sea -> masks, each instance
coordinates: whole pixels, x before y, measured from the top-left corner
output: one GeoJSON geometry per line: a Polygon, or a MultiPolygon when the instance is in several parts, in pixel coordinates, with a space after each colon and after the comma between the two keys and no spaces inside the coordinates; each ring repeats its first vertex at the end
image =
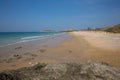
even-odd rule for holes
{"type": "Polygon", "coordinates": [[[0,47],[11,45],[19,43],[31,41],[40,40],[50,37],[52,37],[56,35],[60,35],[65,33],[55,32],[0,32],[0,47]]]}

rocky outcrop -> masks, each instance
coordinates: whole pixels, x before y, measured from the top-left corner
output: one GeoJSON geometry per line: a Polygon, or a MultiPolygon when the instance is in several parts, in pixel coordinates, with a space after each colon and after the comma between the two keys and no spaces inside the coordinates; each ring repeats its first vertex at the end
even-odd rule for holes
{"type": "Polygon", "coordinates": [[[18,69],[19,70],[4,71],[0,73],[0,80],[120,80],[120,69],[115,68],[106,63],[100,62],[96,63],[98,62],[88,62],[90,63],[83,64],[71,63],[55,64],[41,64],[41,63],[31,67],[18,69]]]}

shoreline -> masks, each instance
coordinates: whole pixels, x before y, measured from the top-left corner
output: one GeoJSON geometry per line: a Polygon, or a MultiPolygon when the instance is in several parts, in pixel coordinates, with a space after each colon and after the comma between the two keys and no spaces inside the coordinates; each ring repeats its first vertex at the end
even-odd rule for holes
{"type": "MultiPolygon", "coordinates": [[[[117,49],[113,50],[108,49],[105,45],[103,50],[103,48],[96,47],[92,45],[94,41],[94,44],[96,40],[92,39],[91,41],[89,36],[78,34],[82,32],[69,32],[69,33],[65,35],[67,36],[63,35],[63,37],[57,36],[59,37],[53,38],[47,42],[48,44],[49,42],[50,44],[46,45],[41,46],[43,47],[37,46],[37,49],[29,51],[29,52],[24,53],[21,55],[16,55],[12,54],[12,55],[8,57],[8,59],[12,58],[13,59],[9,62],[8,60],[8,63],[0,63],[1,64],[0,67],[1,67],[0,72],[1,70],[12,69],[16,69],[18,68],[32,66],[38,63],[48,63],[52,64],[57,63],[85,63],[89,61],[101,62],[105,62],[109,63],[109,64],[114,66],[120,68],[120,58],[119,60],[120,54],[120,50],[117,49]],[[55,40],[59,40],[58,41],[58,44],[54,46],[50,47],[47,47],[52,43],[50,43],[52,41],[54,43],[55,40]],[[60,39],[60,43],[59,41],[60,39]]],[[[97,34],[95,34],[99,37],[100,37],[101,33],[97,34]]],[[[92,35],[89,31],[87,34],[92,35]]],[[[19,48],[17,51],[21,51],[19,48]]],[[[102,40],[104,41],[103,37],[102,40]]],[[[95,36],[94,38],[96,38],[95,36]]],[[[118,43],[117,45],[119,45],[118,43]]]]}
{"type": "Polygon", "coordinates": [[[40,54],[42,54],[46,52],[47,50],[48,49],[54,47],[55,47],[61,43],[61,42],[72,38],[72,36],[69,36],[66,32],[65,34],[57,35],[50,37],[46,39],[41,40],[43,41],[39,40],[34,41],[19,43],[20,44],[11,45],[3,47],[0,47],[0,72],[1,70],[10,69],[15,69],[23,67],[31,66],[32,64],[31,65],[31,60],[35,62],[35,64],[36,64],[41,61],[36,58],[40,57],[40,54]],[[37,60],[34,60],[35,59],[37,60]]]}
{"type": "Polygon", "coordinates": [[[53,47],[60,43],[60,42],[68,39],[72,37],[69,36],[65,33],[63,34],[56,35],[41,39],[30,41],[26,42],[16,43],[14,44],[1,47],[0,48],[0,56],[4,56],[5,54],[5,56],[9,54],[13,53],[22,52],[19,54],[31,51],[34,51],[40,48],[49,47],[53,47]]]}

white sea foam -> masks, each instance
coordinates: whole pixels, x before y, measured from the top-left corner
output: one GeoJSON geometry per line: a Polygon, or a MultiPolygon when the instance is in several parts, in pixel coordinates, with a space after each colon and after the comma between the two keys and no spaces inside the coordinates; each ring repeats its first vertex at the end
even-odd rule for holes
{"type": "Polygon", "coordinates": [[[38,39],[51,36],[59,35],[66,34],[64,33],[58,33],[56,34],[49,35],[39,36],[33,36],[23,37],[20,39],[25,40],[31,40],[36,39],[34,40],[38,39]]]}
{"type": "Polygon", "coordinates": [[[20,38],[23,40],[33,39],[43,37],[45,36],[29,36],[31,37],[26,37],[20,38]]]}
{"type": "Polygon", "coordinates": [[[58,33],[56,34],[45,35],[35,36],[29,36],[20,38],[20,40],[18,40],[15,42],[4,45],[0,45],[0,47],[3,47],[16,44],[25,42],[34,41],[42,39],[46,39],[52,37],[62,35],[66,33],[58,33]]]}
{"type": "Polygon", "coordinates": [[[49,35],[39,36],[34,36],[24,37],[20,39],[25,40],[35,39],[39,39],[45,37],[53,36],[54,34],[53,35],[49,35]]]}

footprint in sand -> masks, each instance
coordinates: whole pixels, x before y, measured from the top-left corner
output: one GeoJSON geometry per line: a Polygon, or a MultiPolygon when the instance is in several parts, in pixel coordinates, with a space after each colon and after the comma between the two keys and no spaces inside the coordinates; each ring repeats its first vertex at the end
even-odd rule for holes
{"type": "Polygon", "coordinates": [[[20,46],[18,47],[16,47],[15,50],[21,49],[23,47],[20,46]]]}
{"type": "Polygon", "coordinates": [[[10,63],[10,62],[18,60],[22,58],[22,56],[17,54],[13,54],[15,55],[12,55],[8,58],[7,59],[3,59],[3,62],[10,63]]]}
{"type": "Polygon", "coordinates": [[[12,65],[10,66],[15,67],[17,65],[12,65]]]}
{"type": "Polygon", "coordinates": [[[30,61],[35,59],[33,58],[28,58],[24,59],[24,61],[30,61]]]}
{"type": "Polygon", "coordinates": [[[39,49],[41,50],[37,50],[40,51],[42,53],[43,53],[47,50],[45,49],[39,49]]]}
{"type": "Polygon", "coordinates": [[[68,50],[69,53],[72,53],[72,50],[68,50]]]}
{"type": "Polygon", "coordinates": [[[35,54],[33,54],[29,52],[23,54],[27,56],[37,57],[37,55],[35,54]]]}

